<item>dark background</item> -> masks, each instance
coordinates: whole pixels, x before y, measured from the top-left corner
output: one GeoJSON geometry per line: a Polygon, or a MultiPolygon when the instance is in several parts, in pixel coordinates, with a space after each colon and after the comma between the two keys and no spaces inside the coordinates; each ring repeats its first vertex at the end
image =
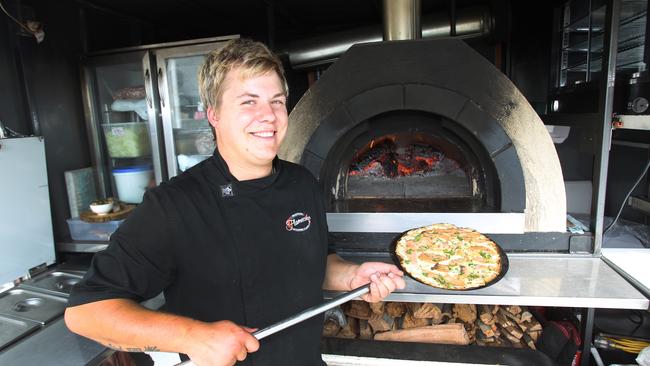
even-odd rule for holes
{"type": "MultiPolygon", "coordinates": [[[[5,14],[0,13],[0,121],[18,133],[44,135],[45,141],[55,240],[62,240],[68,235],[66,221],[69,215],[63,172],[91,165],[82,104],[79,59],[86,53],[117,48],[236,34],[265,42],[276,50],[293,41],[366,26],[382,27],[381,0],[249,0],[227,1],[193,0],[1,0],[11,14],[22,20],[34,19],[44,23],[45,40],[38,45],[32,37],[24,34],[5,14]]],[[[557,33],[554,25],[563,4],[559,1],[456,1],[455,6],[459,8],[478,4],[490,7],[495,20],[495,29],[490,37],[467,42],[503,71],[520,89],[534,108],[543,116],[554,87],[550,84],[553,59],[553,37],[557,33]]],[[[606,215],[614,215],[625,192],[648,158],[648,150],[616,147],[612,149],[606,215]]],[[[593,152],[592,129],[576,130],[565,144],[557,146],[566,180],[592,180],[593,152]]],[[[288,70],[293,105],[308,87],[308,71],[288,70]]],[[[449,13],[451,1],[422,0],[422,14],[449,13]]],[[[623,217],[640,221],[645,218],[627,209],[623,217]]],[[[591,98],[588,109],[597,110],[597,98],[591,98]]],[[[647,180],[636,191],[647,193],[647,180]]]]}

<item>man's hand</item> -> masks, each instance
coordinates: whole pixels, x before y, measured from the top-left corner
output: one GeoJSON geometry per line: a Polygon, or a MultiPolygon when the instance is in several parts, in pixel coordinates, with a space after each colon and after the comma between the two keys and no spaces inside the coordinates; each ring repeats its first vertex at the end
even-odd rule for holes
{"type": "Polygon", "coordinates": [[[220,321],[212,323],[202,324],[192,329],[187,335],[187,341],[192,343],[188,355],[194,364],[200,366],[216,366],[233,365],[238,361],[243,361],[247,356],[247,354],[257,351],[259,347],[259,342],[251,333],[257,330],[240,326],[230,321],[220,321]]]}
{"type": "Polygon", "coordinates": [[[360,265],[352,272],[353,276],[350,280],[350,288],[354,289],[371,281],[370,292],[361,298],[368,302],[379,302],[396,289],[402,289],[406,286],[403,277],[403,272],[394,265],[380,262],[365,262],[360,265]]]}

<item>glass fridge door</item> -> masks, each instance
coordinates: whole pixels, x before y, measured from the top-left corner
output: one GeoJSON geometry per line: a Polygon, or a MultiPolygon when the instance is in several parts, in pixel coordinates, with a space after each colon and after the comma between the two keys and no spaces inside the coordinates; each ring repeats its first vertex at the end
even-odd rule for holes
{"type": "Polygon", "coordinates": [[[215,148],[215,142],[212,129],[207,119],[206,110],[200,100],[197,76],[198,71],[205,59],[205,55],[211,51],[223,46],[230,37],[217,42],[165,49],[156,50],[156,56],[160,102],[163,119],[163,130],[168,174],[170,178],[179,174],[187,169],[211,156],[215,148]]]}
{"type": "Polygon", "coordinates": [[[137,204],[141,202],[145,190],[163,179],[162,167],[159,163],[159,143],[156,139],[156,113],[150,113],[146,84],[143,61],[147,56],[146,51],[135,51],[130,53],[114,54],[88,57],[85,62],[83,88],[92,155],[98,178],[99,198],[114,197],[125,203],[137,204]]]}

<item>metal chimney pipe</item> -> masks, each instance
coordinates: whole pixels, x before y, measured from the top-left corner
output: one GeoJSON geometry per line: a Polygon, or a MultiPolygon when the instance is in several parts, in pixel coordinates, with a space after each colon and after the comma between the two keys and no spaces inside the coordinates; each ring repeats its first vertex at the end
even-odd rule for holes
{"type": "Polygon", "coordinates": [[[383,41],[422,39],[421,14],[421,0],[383,0],[383,41]]]}
{"type": "MultiPolygon", "coordinates": [[[[382,34],[381,25],[376,25],[348,30],[306,39],[297,40],[285,45],[280,45],[276,51],[288,56],[290,65],[294,69],[304,69],[333,62],[350,47],[357,43],[378,42],[382,41],[382,34]]],[[[488,7],[474,7],[456,10],[456,37],[463,38],[471,38],[488,36],[493,30],[493,19],[488,7]]],[[[422,16],[422,38],[427,39],[445,37],[449,37],[451,32],[450,20],[448,13],[436,13],[422,16]]]]}

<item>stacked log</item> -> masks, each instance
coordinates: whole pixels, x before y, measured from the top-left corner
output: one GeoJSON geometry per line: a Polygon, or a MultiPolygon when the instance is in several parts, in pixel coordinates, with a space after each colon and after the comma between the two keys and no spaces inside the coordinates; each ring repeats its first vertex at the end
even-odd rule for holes
{"type": "Polygon", "coordinates": [[[488,346],[525,348],[536,349],[535,344],[541,333],[543,327],[526,307],[518,306],[459,304],[409,303],[393,302],[382,302],[371,304],[361,301],[351,301],[340,306],[345,316],[338,322],[328,318],[324,325],[323,336],[353,339],[351,338],[397,341],[464,345],[473,344],[488,346]]]}

